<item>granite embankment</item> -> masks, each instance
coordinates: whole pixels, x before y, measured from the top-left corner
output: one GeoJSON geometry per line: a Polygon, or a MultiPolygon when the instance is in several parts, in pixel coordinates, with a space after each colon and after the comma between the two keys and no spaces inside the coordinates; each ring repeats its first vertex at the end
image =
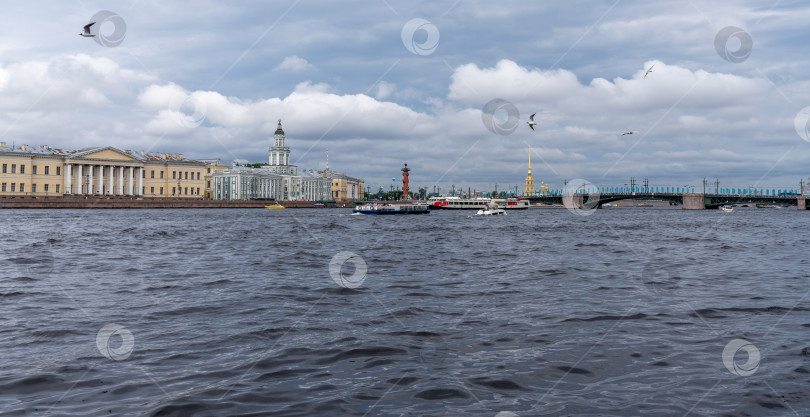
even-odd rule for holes
{"type": "MultiPolygon", "coordinates": [[[[23,198],[0,198],[0,208],[5,209],[74,209],[78,208],[97,209],[129,209],[138,208],[151,209],[164,208],[168,209],[175,208],[262,208],[268,205],[280,204],[287,208],[311,208],[315,207],[316,202],[310,201],[279,201],[241,200],[228,201],[224,200],[182,199],[122,198],[40,198],[27,197],[23,198]]],[[[339,202],[337,203],[323,203],[324,208],[354,207],[352,202],[339,202]]]]}

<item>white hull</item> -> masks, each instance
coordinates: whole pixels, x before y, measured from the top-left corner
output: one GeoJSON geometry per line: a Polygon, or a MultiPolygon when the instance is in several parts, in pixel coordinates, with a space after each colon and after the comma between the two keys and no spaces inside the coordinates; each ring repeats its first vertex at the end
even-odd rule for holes
{"type": "Polygon", "coordinates": [[[484,210],[488,204],[497,204],[499,208],[505,210],[528,209],[530,205],[529,200],[513,199],[498,199],[482,198],[464,199],[457,197],[432,197],[428,203],[433,210],[484,210]]]}

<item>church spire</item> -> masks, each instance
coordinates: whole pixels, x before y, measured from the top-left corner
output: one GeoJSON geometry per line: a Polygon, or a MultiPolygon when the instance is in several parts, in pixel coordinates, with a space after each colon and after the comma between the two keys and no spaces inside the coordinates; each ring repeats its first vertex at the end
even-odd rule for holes
{"type": "Polygon", "coordinates": [[[531,145],[529,145],[529,158],[528,173],[531,174],[531,145]]]}
{"type": "Polygon", "coordinates": [[[284,135],[284,131],[283,131],[281,123],[281,119],[278,119],[278,122],[277,129],[274,134],[277,135],[284,135]]]}
{"type": "Polygon", "coordinates": [[[529,196],[534,195],[534,181],[532,176],[531,167],[531,148],[529,144],[529,164],[528,173],[525,181],[524,196],[529,196]]]}

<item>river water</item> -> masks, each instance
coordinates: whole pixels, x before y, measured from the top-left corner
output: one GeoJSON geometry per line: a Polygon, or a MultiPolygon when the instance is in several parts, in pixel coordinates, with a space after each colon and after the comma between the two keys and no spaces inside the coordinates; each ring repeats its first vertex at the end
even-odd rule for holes
{"type": "Polygon", "coordinates": [[[810,213],[789,209],[739,209],[733,213],[650,208],[614,208],[576,214],[564,209],[532,209],[499,217],[479,218],[468,212],[438,212],[417,216],[353,216],[345,209],[225,210],[3,210],[1,220],[2,267],[0,276],[0,415],[117,415],[438,416],[635,415],[810,415],[810,306],[807,250],[810,213]]]}

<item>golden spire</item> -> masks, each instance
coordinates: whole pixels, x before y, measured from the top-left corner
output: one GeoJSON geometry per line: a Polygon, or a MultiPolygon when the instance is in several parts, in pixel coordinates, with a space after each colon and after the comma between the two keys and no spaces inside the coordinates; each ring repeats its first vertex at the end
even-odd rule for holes
{"type": "Polygon", "coordinates": [[[530,196],[534,194],[534,182],[532,177],[531,168],[531,148],[529,144],[529,166],[528,173],[526,178],[524,192],[524,196],[530,196]]]}
{"type": "Polygon", "coordinates": [[[529,145],[529,158],[528,173],[531,174],[531,145],[529,145]]]}

